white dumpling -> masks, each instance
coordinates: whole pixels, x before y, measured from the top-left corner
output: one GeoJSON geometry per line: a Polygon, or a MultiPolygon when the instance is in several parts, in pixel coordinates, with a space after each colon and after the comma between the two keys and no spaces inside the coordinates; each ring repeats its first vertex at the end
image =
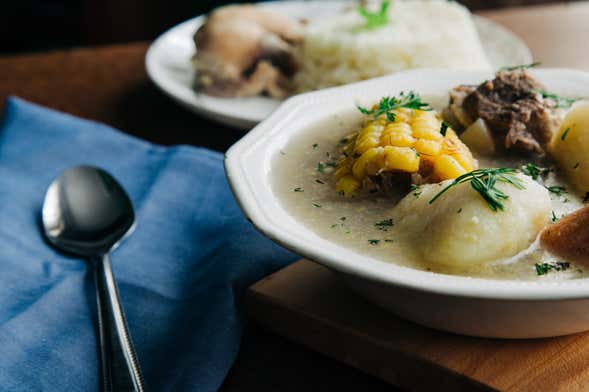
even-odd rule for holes
{"type": "Polygon", "coordinates": [[[509,197],[502,202],[504,210],[492,211],[480,194],[471,187],[470,183],[466,182],[453,187],[431,204],[428,202],[452,180],[437,184],[431,184],[420,187],[418,191],[409,193],[394,209],[395,221],[408,236],[422,261],[429,265],[437,265],[453,268],[469,268],[483,263],[513,256],[525,249],[534,242],[541,229],[548,223],[551,209],[551,203],[548,191],[529,177],[518,174],[525,188],[519,189],[509,184],[498,182],[496,186],[509,197]]]}

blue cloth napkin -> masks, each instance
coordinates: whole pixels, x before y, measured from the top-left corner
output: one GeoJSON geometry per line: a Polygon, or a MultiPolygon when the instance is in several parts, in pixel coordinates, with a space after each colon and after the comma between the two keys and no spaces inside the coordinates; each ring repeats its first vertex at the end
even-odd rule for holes
{"type": "Polygon", "coordinates": [[[220,386],[237,353],[244,320],[241,297],[247,285],[295,260],[295,256],[264,238],[246,221],[231,195],[225,178],[220,154],[189,146],[161,147],[125,135],[106,126],[46,109],[11,97],[7,102],[0,131],[0,391],[97,391],[99,363],[95,322],[95,297],[91,270],[85,261],[62,255],[47,245],[40,231],[39,220],[44,193],[49,183],[65,169],[73,165],[88,164],[102,167],[118,179],[129,193],[136,209],[137,229],[112,255],[112,262],[132,335],[149,391],[214,391],[220,386]]]}

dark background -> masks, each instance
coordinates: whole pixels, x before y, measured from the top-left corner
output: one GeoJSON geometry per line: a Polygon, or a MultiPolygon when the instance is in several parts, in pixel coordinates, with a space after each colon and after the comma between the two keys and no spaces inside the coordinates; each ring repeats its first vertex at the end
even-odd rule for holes
{"type": "MultiPolygon", "coordinates": [[[[201,0],[19,0],[3,2],[0,17],[0,53],[4,54],[9,53],[26,52],[66,47],[92,45],[145,40],[152,40],[162,32],[176,24],[191,17],[207,12],[217,6],[226,3],[245,2],[238,0],[229,1],[201,0]]],[[[460,2],[475,10],[479,9],[551,2],[548,0],[464,0],[460,2]]]]}

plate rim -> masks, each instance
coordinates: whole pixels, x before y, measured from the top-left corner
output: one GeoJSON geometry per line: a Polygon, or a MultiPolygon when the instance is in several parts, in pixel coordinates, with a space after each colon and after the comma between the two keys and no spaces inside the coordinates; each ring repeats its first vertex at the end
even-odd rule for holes
{"type": "MultiPolygon", "coordinates": [[[[170,28],[158,36],[150,45],[146,53],[144,60],[146,71],[149,78],[164,94],[185,108],[214,121],[247,131],[268,117],[271,113],[262,118],[254,115],[234,115],[217,109],[205,100],[209,98],[222,99],[218,97],[209,96],[190,89],[192,97],[187,97],[180,93],[174,88],[169,88],[170,84],[177,85],[174,80],[166,81],[165,73],[158,72],[159,64],[157,60],[157,53],[168,37],[184,29],[188,29],[192,25],[194,30],[200,26],[207,14],[200,14],[170,28]],[[198,102],[200,95],[205,101],[198,102]]],[[[498,23],[484,16],[472,14],[474,20],[492,27],[510,38],[511,42],[516,42],[520,52],[532,61],[533,57],[530,49],[523,40],[510,30],[498,23]]],[[[282,4],[311,3],[341,5],[343,1],[333,0],[322,1],[318,0],[274,0],[257,4],[264,7],[280,6],[282,4]]],[[[273,100],[279,105],[285,101],[273,100]]],[[[225,98],[229,99],[240,99],[238,98],[225,98]]]]}

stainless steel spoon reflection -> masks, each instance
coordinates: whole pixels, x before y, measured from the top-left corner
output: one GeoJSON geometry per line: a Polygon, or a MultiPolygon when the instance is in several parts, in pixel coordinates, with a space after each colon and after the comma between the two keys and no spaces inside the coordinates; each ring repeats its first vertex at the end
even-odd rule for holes
{"type": "Polygon", "coordinates": [[[144,391],[144,383],[133,347],[110,263],[109,252],[116,248],[122,239],[131,233],[135,223],[133,206],[127,194],[114,178],[103,170],[89,166],[78,166],[66,170],[50,185],[45,196],[42,213],[42,221],[45,234],[49,242],[62,251],[83,257],[92,261],[97,294],[98,316],[101,353],[102,391],[144,391]]]}

